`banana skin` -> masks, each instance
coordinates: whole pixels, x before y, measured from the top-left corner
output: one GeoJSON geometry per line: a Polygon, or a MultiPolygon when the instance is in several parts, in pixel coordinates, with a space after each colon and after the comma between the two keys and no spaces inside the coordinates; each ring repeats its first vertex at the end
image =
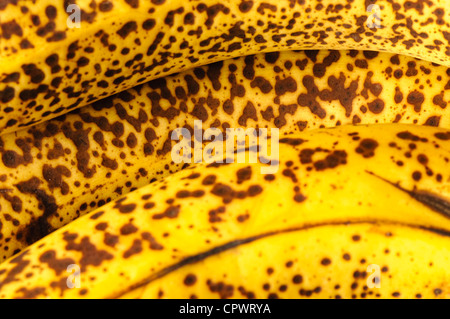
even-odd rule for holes
{"type": "MultiPolygon", "coordinates": [[[[450,156],[450,131],[441,128],[401,124],[372,124],[312,130],[279,138],[279,170],[270,174],[261,174],[264,163],[209,163],[197,164],[134,191],[83,216],[43,238],[0,265],[0,298],[62,298],[193,297],[237,297],[242,296],[264,298],[317,296],[327,298],[404,297],[449,298],[448,270],[450,223],[450,176],[447,167],[450,156]],[[370,276],[367,269],[369,263],[379,266],[379,278],[381,287],[369,294],[370,276]],[[73,279],[67,267],[79,266],[80,288],[68,288],[68,280],[73,279]]],[[[236,155],[259,153],[261,148],[238,148],[236,155]]]]}
{"type": "Polygon", "coordinates": [[[2,112],[0,119],[0,133],[4,134],[48,120],[98,100],[148,81],[191,68],[235,57],[265,52],[306,49],[330,49],[341,50],[356,49],[388,52],[406,55],[450,67],[450,13],[448,0],[420,1],[365,1],[331,0],[319,1],[289,0],[260,2],[251,0],[203,1],[192,0],[180,2],[176,0],[140,1],[135,0],[95,1],[88,0],[66,1],[56,4],[51,0],[39,0],[34,2],[2,1],[0,8],[0,100],[2,112]],[[79,26],[73,23],[79,17],[79,26]]]}
{"type": "Polygon", "coordinates": [[[447,106],[450,101],[449,68],[401,55],[369,51],[320,51],[292,51],[241,57],[201,67],[147,83],[36,126],[0,137],[0,205],[3,213],[0,217],[0,261],[4,260],[53,231],[86,213],[131,191],[183,168],[183,164],[175,164],[170,153],[177,142],[171,139],[172,132],[178,128],[186,128],[192,132],[195,120],[202,120],[202,129],[216,128],[222,132],[229,128],[278,128],[281,135],[294,134],[309,130],[346,124],[393,123],[406,123],[450,128],[450,114],[447,106]]]}
{"type": "Polygon", "coordinates": [[[450,295],[448,288],[449,276],[447,267],[449,260],[448,238],[432,231],[410,226],[385,223],[363,222],[348,223],[319,223],[293,229],[283,229],[255,238],[240,238],[239,243],[231,242],[218,253],[194,261],[173,271],[161,272],[160,276],[152,276],[150,282],[124,294],[119,298],[128,299],[151,299],[166,298],[177,299],[200,298],[204,299],[225,298],[273,299],[284,298],[340,299],[371,298],[392,299],[399,298],[448,299],[450,295]]]}

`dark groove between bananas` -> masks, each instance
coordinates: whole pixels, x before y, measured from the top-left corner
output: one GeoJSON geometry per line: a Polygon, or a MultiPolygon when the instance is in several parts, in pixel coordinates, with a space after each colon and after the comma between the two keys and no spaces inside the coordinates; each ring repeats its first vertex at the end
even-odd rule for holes
{"type": "Polygon", "coordinates": [[[340,221],[319,223],[306,225],[299,227],[295,227],[272,231],[246,238],[234,240],[201,253],[191,256],[185,258],[179,262],[164,268],[148,277],[139,283],[131,286],[125,291],[123,291],[113,296],[109,296],[108,299],[119,298],[126,293],[135,289],[142,287],[175,271],[185,266],[190,265],[205,260],[210,257],[224,252],[231,249],[262,239],[276,235],[322,227],[327,226],[337,226],[363,224],[384,224],[402,226],[431,232],[441,236],[450,237],[450,231],[445,230],[432,227],[428,227],[417,225],[378,220],[361,220],[357,221],[340,221]]]}

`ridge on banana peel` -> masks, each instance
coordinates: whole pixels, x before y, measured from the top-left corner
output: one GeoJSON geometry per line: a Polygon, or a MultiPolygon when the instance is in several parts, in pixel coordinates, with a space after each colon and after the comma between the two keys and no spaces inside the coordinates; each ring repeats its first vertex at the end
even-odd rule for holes
{"type": "Polygon", "coordinates": [[[181,127],[194,130],[194,120],[202,120],[203,130],[213,127],[225,132],[227,128],[278,128],[283,135],[324,127],[353,123],[410,123],[450,128],[450,113],[447,106],[450,101],[450,69],[401,55],[363,51],[311,51],[271,53],[237,58],[201,67],[153,81],[97,102],[56,119],[0,137],[0,205],[3,213],[0,217],[0,262],[56,229],[84,214],[133,190],[181,169],[183,165],[172,163],[171,151],[178,141],[171,140],[172,131],[181,127]],[[334,60],[332,64],[324,68],[328,60],[334,60]]]}
{"type": "MultiPolygon", "coordinates": [[[[194,295],[199,298],[248,296],[260,298],[277,297],[400,297],[449,298],[450,292],[448,268],[450,240],[450,173],[447,168],[450,155],[450,131],[433,127],[399,124],[340,126],[342,127],[313,130],[280,138],[278,171],[262,175],[260,169],[268,165],[261,163],[199,163],[136,190],[83,216],[50,234],[0,265],[0,298],[70,298],[173,297],[194,295]],[[372,264],[380,266],[381,287],[370,295],[362,279],[368,274],[362,271],[372,264]],[[67,266],[79,268],[79,288],[67,288],[73,277],[67,266]],[[202,267],[207,270],[201,274],[198,269],[202,267]]],[[[261,148],[248,147],[243,149],[247,156],[261,148]]],[[[258,145],[263,146],[267,141],[262,139],[258,145]]],[[[276,141],[269,138],[268,145],[276,141]]]]}
{"type": "Polygon", "coordinates": [[[133,1],[123,0],[96,2],[85,0],[57,5],[51,0],[40,0],[26,3],[9,1],[0,4],[1,23],[0,32],[0,103],[4,112],[0,118],[0,133],[5,134],[52,118],[147,81],[194,67],[226,59],[255,53],[299,49],[360,49],[396,53],[411,56],[450,67],[450,13],[448,0],[439,0],[423,2],[399,1],[362,1],[333,0],[317,1],[289,0],[260,2],[251,0],[203,1],[133,1]]]}

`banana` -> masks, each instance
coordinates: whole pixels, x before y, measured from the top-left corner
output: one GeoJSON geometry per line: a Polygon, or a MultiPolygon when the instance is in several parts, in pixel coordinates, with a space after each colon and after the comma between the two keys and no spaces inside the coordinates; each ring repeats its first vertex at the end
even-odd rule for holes
{"type": "Polygon", "coordinates": [[[221,158],[233,159],[230,155],[218,152],[214,162],[197,164],[140,188],[83,216],[43,238],[0,265],[0,298],[96,298],[159,297],[238,297],[242,294],[259,298],[288,297],[405,297],[414,296],[448,298],[450,294],[448,269],[450,240],[450,176],[447,167],[450,156],[450,131],[441,128],[401,124],[373,124],[320,129],[284,136],[278,140],[260,138],[256,147],[238,148],[235,155],[258,156],[259,162],[218,163],[221,158]],[[363,280],[368,265],[379,266],[378,282],[382,285],[370,295],[363,280]],[[277,163],[276,172],[262,173],[263,169],[277,163]],[[266,153],[265,144],[271,148],[278,144],[278,152],[266,153]],[[355,288],[347,280],[353,276],[355,288]]]}
{"type": "Polygon", "coordinates": [[[128,299],[149,299],[166,298],[177,299],[200,298],[206,299],[223,298],[275,299],[280,298],[333,298],[337,299],[364,298],[425,298],[450,298],[448,286],[450,279],[447,268],[450,261],[449,238],[424,229],[402,225],[366,223],[362,222],[348,225],[335,223],[310,225],[296,229],[281,229],[274,233],[264,234],[255,238],[244,238],[215,254],[211,253],[206,258],[197,260],[175,270],[163,272],[160,276],[153,276],[152,282],[124,294],[119,298],[128,299]],[[360,236],[361,240],[354,240],[353,236],[360,236]]]}
{"type": "MultiPolygon", "coordinates": [[[[89,0],[67,1],[56,5],[53,0],[38,0],[31,2],[3,1],[0,5],[0,100],[1,104],[0,133],[5,134],[47,120],[147,81],[194,67],[234,57],[265,52],[306,49],[356,49],[388,52],[412,56],[450,67],[450,14],[448,0],[422,1],[362,1],[332,0],[318,1],[288,0],[263,2],[250,0],[204,1],[193,0],[180,2],[175,0],[140,1],[136,0],[94,1],[89,0]]],[[[327,60],[321,69],[334,61],[327,60]]]]}
{"type": "Polygon", "coordinates": [[[449,68],[401,55],[363,51],[333,51],[323,50],[261,54],[233,59],[197,68],[150,82],[99,101],[61,117],[32,127],[0,137],[0,205],[2,213],[0,217],[0,261],[4,260],[25,247],[78,217],[122,195],[182,168],[183,164],[173,163],[171,152],[177,141],[171,140],[173,130],[183,127],[193,130],[195,120],[202,120],[202,130],[216,128],[224,132],[228,128],[278,128],[281,135],[351,123],[390,123],[395,122],[437,126],[450,128],[450,114],[446,107],[450,101],[449,68]],[[336,61],[322,70],[324,63],[331,59],[336,61]]]}

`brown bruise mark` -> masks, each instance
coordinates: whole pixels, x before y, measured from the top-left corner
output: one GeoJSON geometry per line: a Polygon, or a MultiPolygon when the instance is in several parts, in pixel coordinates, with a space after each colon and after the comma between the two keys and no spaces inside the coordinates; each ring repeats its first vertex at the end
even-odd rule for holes
{"type": "Polygon", "coordinates": [[[95,166],[89,167],[89,161],[90,157],[89,152],[90,147],[89,136],[89,132],[91,131],[91,127],[85,130],[84,131],[82,122],[77,122],[73,123],[75,130],[72,130],[70,123],[64,123],[61,128],[66,138],[70,139],[74,144],[77,149],[76,157],[77,161],[77,167],[80,172],[82,172],[85,178],[90,178],[95,174],[96,170],[95,166]]]}
{"type": "Polygon", "coordinates": [[[42,215],[37,217],[32,217],[31,222],[26,225],[21,225],[17,232],[16,239],[29,245],[51,233],[54,229],[49,220],[51,217],[56,216],[58,206],[54,197],[48,194],[43,190],[39,188],[42,182],[36,177],[32,177],[31,179],[19,183],[15,185],[20,192],[24,194],[29,194],[33,196],[38,200],[39,204],[38,208],[43,211],[42,215]]]}
{"type": "Polygon", "coordinates": [[[102,160],[101,165],[111,170],[116,170],[118,168],[118,164],[116,160],[108,158],[105,154],[102,154],[102,160]]]}
{"type": "MultiPolygon", "coordinates": [[[[135,8],[133,9],[139,8],[139,0],[125,0],[125,2],[133,8],[135,8]]],[[[155,4],[156,1],[151,1],[155,4]]],[[[159,2],[161,2],[160,0],[159,2]]]]}
{"type": "Polygon", "coordinates": [[[96,223],[95,229],[101,231],[105,231],[107,229],[108,225],[108,223],[106,222],[101,222],[97,224],[96,223]]]}
{"type": "Polygon", "coordinates": [[[8,261],[9,264],[14,264],[14,265],[6,274],[0,282],[0,289],[1,289],[9,284],[19,280],[18,276],[25,270],[30,263],[30,261],[25,258],[29,253],[29,250],[25,250],[19,254],[15,257],[8,261]]]}
{"type": "Polygon", "coordinates": [[[193,274],[188,274],[183,281],[184,285],[189,286],[194,286],[197,281],[197,277],[193,274]]]}
{"type": "MultiPolygon", "coordinates": [[[[444,101],[444,93],[443,91],[433,97],[433,104],[437,105],[438,106],[443,109],[445,109],[447,105],[447,103],[448,102],[444,101]]],[[[450,84],[450,81],[449,82],[450,84]]]]}
{"type": "Polygon", "coordinates": [[[314,76],[318,78],[322,78],[325,74],[326,72],[326,68],[332,65],[333,63],[338,61],[340,57],[341,56],[339,51],[335,50],[330,50],[330,52],[328,56],[324,58],[323,62],[321,63],[315,63],[313,67],[313,72],[314,76]]]}
{"type": "Polygon", "coordinates": [[[203,190],[195,190],[191,192],[192,191],[185,190],[181,190],[176,193],[176,198],[185,198],[192,197],[197,198],[202,197],[205,193],[205,191],[203,190]]]}
{"type": "Polygon", "coordinates": [[[415,90],[407,95],[407,102],[412,105],[414,106],[414,111],[418,113],[419,111],[420,113],[421,109],[423,103],[425,99],[423,93],[420,92],[416,90],[415,90]]]}
{"type": "Polygon", "coordinates": [[[263,77],[261,76],[256,76],[250,83],[251,88],[253,88],[258,87],[262,93],[267,94],[273,89],[273,87],[269,81],[263,77]]]}
{"type": "Polygon", "coordinates": [[[247,212],[247,214],[242,214],[237,216],[237,218],[236,218],[239,223],[243,223],[244,222],[250,218],[250,216],[247,212]]]}
{"type": "Polygon", "coordinates": [[[63,240],[67,243],[65,247],[66,251],[77,251],[81,253],[81,257],[77,263],[80,267],[81,271],[86,271],[87,266],[92,266],[97,267],[101,265],[104,261],[109,260],[113,260],[114,256],[108,252],[104,250],[99,250],[95,245],[91,243],[89,237],[85,235],[78,244],[75,241],[78,235],[67,231],[63,233],[63,240]]]}
{"type": "Polygon", "coordinates": [[[24,72],[24,73],[30,77],[31,83],[37,84],[41,83],[44,79],[45,77],[45,73],[34,64],[24,64],[23,66],[22,64],[22,68],[24,72]]]}
{"type": "Polygon", "coordinates": [[[0,91],[0,101],[3,103],[7,103],[14,99],[16,93],[14,88],[9,86],[5,86],[7,87],[2,91],[0,91]]]}
{"type": "Polygon", "coordinates": [[[259,195],[263,190],[260,185],[252,185],[248,187],[246,191],[237,191],[233,189],[228,185],[221,183],[216,183],[210,192],[214,195],[218,197],[222,198],[223,203],[226,204],[230,203],[234,199],[243,199],[248,196],[253,197],[259,195]]]}
{"type": "Polygon", "coordinates": [[[248,101],[247,104],[243,110],[243,112],[241,116],[240,116],[238,120],[238,124],[241,126],[247,126],[247,121],[250,119],[254,120],[256,123],[258,120],[256,109],[254,105],[251,101],[248,101]]]}
{"type": "Polygon", "coordinates": [[[70,177],[71,173],[69,169],[65,166],[59,165],[54,168],[48,164],[44,164],[42,172],[42,175],[46,182],[51,192],[55,188],[60,188],[62,195],[67,195],[69,192],[69,185],[63,181],[63,176],[70,177]]]}
{"type": "Polygon", "coordinates": [[[123,214],[127,214],[131,213],[135,210],[137,206],[135,203],[123,204],[121,203],[126,200],[126,197],[123,197],[115,201],[115,205],[113,207],[114,209],[118,209],[119,212],[123,214]]]}
{"type": "Polygon", "coordinates": [[[219,91],[222,86],[219,79],[223,65],[223,61],[219,61],[208,65],[207,72],[206,70],[206,75],[211,82],[214,89],[214,90],[219,91]]]}
{"type": "Polygon", "coordinates": [[[384,110],[385,104],[383,100],[381,99],[375,99],[375,100],[369,103],[368,106],[369,110],[373,113],[375,114],[379,114],[384,110]]]}
{"type": "Polygon", "coordinates": [[[331,260],[328,258],[326,257],[322,259],[320,263],[322,264],[320,265],[327,266],[331,264],[331,260]]]}
{"type": "Polygon", "coordinates": [[[435,127],[439,127],[441,119],[441,116],[432,116],[428,118],[424,124],[424,125],[429,126],[435,127]]]}
{"type": "Polygon", "coordinates": [[[287,144],[291,146],[297,146],[302,144],[307,141],[306,140],[299,138],[293,138],[289,137],[285,138],[282,138],[278,141],[283,144],[287,144]]]}
{"type": "Polygon", "coordinates": [[[246,167],[238,170],[236,174],[237,176],[237,184],[242,184],[243,182],[251,179],[252,171],[251,167],[249,166],[246,167]]]}
{"type": "Polygon", "coordinates": [[[409,140],[415,142],[424,142],[424,143],[428,142],[428,139],[426,138],[422,138],[408,131],[402,131],[397,134],[397,137],[404,140],[409,140]]]}
{"type": "Polygon", "coordinates": [[[47,157],[48,160],[54,160],[64,156],[65,155],[65,151],[63,145],[56,140],[54,140],[54,147],[48,150],[47,157]]]}
{"type": "Polygon", "coordinates": [[[143,249],[142,246],[142,241],[138,239],[135,239],[132,244],[130,248],[123,253],[123,258],[127,259],[128,258],[134,255],[141,253],[143,249]]]}
{"type": "Polygon", "coordinates": [[[226,209],[225,206],[221,206],[216,209],[212,209],[208,212],[209,218],[209,222],[212,223],[222,222],[223,220],[219,214],[221,214],[225,213],[226,209]]]}
{"type": "Polygon", "coordinates": [[[226,284],[223,282],[218,282],[216,283],[209,279],[207,281],[207,285],[210,291],[214,293],[217,293],[221,299],[227,299],[232,297],[234,293],[234,286],[230,284],[226,284]]]}
{"type": "Polygon", "coordinates": [[[435,137],[441,140],[446,141],[450,140],[450,132],[438,132],[440,133],[435,133],[435,137]]]}
{"type": "MultiPolygon", "coordinates": [[[[15,82],[18,83],[18,82],[20,78],[20,73],[18,72],[12,72],[14,73],[6,74],[5,73],[3,80],[0,82],[5,83],[15,82]]],[[[8,101],[4,102],[5,103],[8,101]]]]}
{"type": "Polygon", "coordinates": [[[216,178],[216,176],[214,175],[210,175],[206,176],[204,179],[203,178],[202,185],[208,186],[206,185],[211,185],[215,184],[216,178]]]}
{"type": "Polygon", "coordinates": [[[142,239],[148,241],[150,245],[149,246],[150,249],[153,250],[163,250],[164,248],[164,246],[162,244],[158,243],[156,239],[151,233],[147,232],[143,232],[141,235],[142,239]]]}
{"type": "Polygon", "coordinates": [[[17,292],[23,294],[15,299],[33,299],[45,294],[46,290],[46,288],[44,287],[36,287],[29,289],[25,287],[21,287],[21,288],[17,290],[17,292]]]}
{"type": "Polygon", "coordinates": [[[297,90],[297,83],[293,78],[289,76],[289,77],[282,79],[277,78],[276,80],[275,87],[275,92],[277,96],[281,96],[287,93],[288,92],[296,92],[297,90]]]}
{"type": "Polygon", "coordinates": [[[33,162],[33,157],[31,153],[31,147],[23,138],[17,138],[15,144],[22,150],[22,155],[20,155],[16,152],[12,150],[5,150],[2,143],[0,143],[0,153],[2,153],[2,160],[4,165],[9,168],[16,168],[21,165],[25,165],[29,164],[33,162]]]}
{"type": "Polygon", "coordinates": [[[375,154],[375,150],[379,145],[377,141],[373,139],[363,139],[362,141],[361,139],[359,146],[355,149],[356,153],[360,154],[365,158],[369,158],[374,156],[375,154]]]}
{"type": "MultiPolygon", "coordinates": [[[[2,197],[10,203],[13,211],[19,213],[22,211],[23,203],[20,197],[13,195],[15,196],[11,196],[7,193],[13,190],[7,189],[1,189],[0,192],[0,197],[2,197]]],[[[1,222],[0,225],[0,240],[3,236],[1,233],[1,222]]]]}
{"type": "Polygon", "coordinates": [[[144,155],[147,156],[153,154],[154,150],[155,150],[153,145],[151,143],[155,140],[157,140],[156,132],[151,128],[147,128],[144,133],[144,136],[147,142],[144,145],[144,155]]]}
{"type": "Polygon", "coordinates": [[[132,32],[137,32],[137,27],[138,29],[137,23],[134,21],[130,21],[126,23],[117,31],[117,34],[123,39],[127,38],[128,35],[132,32]]]}
{"type": "Polygon", "coordinates": [[[123,235],[129,235],[134,233],[138,231],[138,228],[135,226],[134,226],[131,222],[124,225],[120,228],[120,234],[123,235]]]}
{"type": "Polygon", "coordinates": [[[151,218],[157,220],[161,219],[166,218],[172,219],[177,218],[180,211],[180,206],[172,206],[172,205],[168,207],[163,213],[155,214],[151,218]]]}
{"type": "Polygon", "coordinates": [[[344,165],[347,164],[347,154],[345,150],[333,150],[332,152],[320,148],[312,149],[307,148],[300,151],[299,156],[301,164],[312,164],[314,168],[318,171],[322,171],[328,169],[333,169],[340,165],[344,165]],[[319,152],[323,152],[328,153],[325,157],[326,158],[315,161],[313,159],[314,154],[319,152]]]}
{"type": "Polygon", "coordinates": [[[95,220],[102,216],[104,213],[104,211],[100,211],[96,212],[89,217],[90,219],[95,220]]]}
{"type": "Polygon", "coordinates": [[[103,243],[108,246],[114,248],[115,246],[119,241],[119,236],[111,234],[107,232],[105,232],[104,237],[103,243]]]}
{"type": "Polygon", "coordinates": [[[108,12],[112,10],[113,8],[113,3],[111,1],[107,0],[103,0],[99,5],[99,10],[102,12],[108,12]]]}
{"type": "Polygon", "coordinates": [[[312,114],[317,115],[320,119],[324,119],[326,116],[326,111],[322,108],[320,104],[316,99],[320,93],[318,88],[314,82],[314,77],[309,75],[305,75],[302,80],[303,86],[307,89],[307,93],[300,94],[297,100],[298,105],[309,108],[312,114]]]}
{"type": "Polygon", "coordinates": [[[254,68],[255,58],[253,55],[249,55],[244,58],[245,68],[244,66],[243,73],[244,77],[249,80],[253,80],[255,76],[255,72],[254,68]]]}
{"type": "Polygon", "coordinates": [[[77,262],[71,258],[64,258],[60,259],[56,258],[56,251],[52,249],[42,253],[39,257],[39,261],[48,265],[49,268],[53,269],[56,275],[58,276],[63,272],[65,272],[68,266],[77,262]]]}
{"type": "MultiPolygon", "coordinates": [[[[357,97],[356,91],[358,87],[358,80],[353,80],[346,89],[345,84],[346,76],[341,72],[338,79],[333,75],[328,78],[328,85],[331,90],[325,89],[319,93],[319,97],[324,101],[329,101],[338,100],[344,108],[346,112],[346,117],[350,117],[352,110],[353,100],[357,97]]],[[[318,90],[317,87],[314,89],[318,90]]]]}
{"type": "Polygon", "coordinates": [[[9,39],[14,35],[21,37],[23,36],[23,31],[20,25],[14,20],[8,22],[2,23],[0,25],[2,33],[2,37],[6,39],[9,39]]]}

